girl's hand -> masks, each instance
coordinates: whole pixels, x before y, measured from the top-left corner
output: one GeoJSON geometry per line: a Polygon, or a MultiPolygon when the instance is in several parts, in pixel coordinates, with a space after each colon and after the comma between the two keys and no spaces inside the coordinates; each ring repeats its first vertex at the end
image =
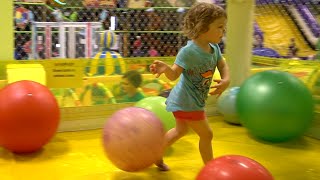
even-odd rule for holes
{"type": "Polygon", "coordinates": [[[217,84],[211,87],[211,89],[214,88],[216,89],[208,94],[212,95],[217,95],[218,98],[228,87],[230,83],[230,81],[228,80],[220,79],[216,79],[212,81],[217,82],[217,84]]]}
{"type": "Polygon", "coordinates": [[[155,60],[149,67],[151,73],[156,75],[156,79],[157,78],[169,68],[169,66],[165,63],[161,61],[157,60],[155,60]]]}

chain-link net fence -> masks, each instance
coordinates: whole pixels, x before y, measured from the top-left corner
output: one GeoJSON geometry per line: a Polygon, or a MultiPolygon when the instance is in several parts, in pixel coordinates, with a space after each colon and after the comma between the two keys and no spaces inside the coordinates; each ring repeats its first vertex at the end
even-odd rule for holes
{"type": "MultiPolygon", "coordinates": [[[[32,59],[37,58],[44,59],[57,58],[91,58],[105,47],[98,38],[106,30],[113,30],[116,34],[117,40],[110,49],[117,51],[124,57],[175,56],[181,46],[185,44],[187,40],[181,33],[182,20],[189,7],[197,1],[195,0],[76,0],[16,0],[14,12],[15,16],[15,59],[32,59]],[[59,24],[46,30],[44,26],[35,28],[33,22],[72,22],[75,29],[69,30],[70,26],[66,25],[59,29],[59,24]],[[85,34],[89,26],[81,27],[80,23],[102,23],[92,30],[94,35],[85,34]],[[75,46],[75,55],[66,49],[71,46],[75,46]],[[87,35],[92,39],[90,42],[85,40],[87,35]],[[84,53],[91,47],[91,52],[84,53]],[[66,45],[61,42],[65,39],[66,45]],[[92,44],[86,46],[87,42],[92,44]],[[47,37],[49,32],[51,37],[47,37]],[[50,53],[46,52],[49,48],[50,53]]],[[[268,49],[254,51],[253,54],[276,57],[299,57],[304,59],[315,55],[320,28],[319,24],[320,6],[319,1],[285,0],[280,1],[264,0],[257,0],[255,20],[254,48],[264,47],[268,49]],[[309,32],[305,31],[305,24],[309,32]]],[[[214,2],[226,8],[224,0],[207,0],[207,2],[214,2]]]]}
{"type": "Polygon", "coordinates": [[[182,7],[175,7],[175,3],[163,1],[157,1],[153,2],[147,1],[101,1],[76,0],[62,1],[26,1],[15,1],[15,46],[16,50],[15,59],[48,59],[57,57],[78,58],[92,58],[98,51],[102,51],[104,46],[100,44],[99,36],[91,37],[93,41],[91,42],[86,41],[86,32],[88,27],[80,27],[80,24],[88,24],[94,22],[100,22],[99,28],[91,29],[94,32],[102,34],[106,30],[113,30],[116,34],[117,40],[110,49],[120,52],[122,56],[127,57],[173,56],[177,54],[178,49],[186,42],[186,39],[181,33],[180,29],[184,13],[187,11],[192,2],[188,1],[177,3],[182,7]],[[93,49],[98,49],[90,54],[83,53],[87,50],[86,43],[91,43],[93,49]],[[70,55],[67,51],[68,46],[76,46],[76,55],[70,55]],[[48,27],[42,22],[58,22],[56,25],[48,27]],[[73,25],[76,29],[69,31],[70,27],[67,22],[73,22],[73,25]],[[71,42],[70,37],[75,37],[75,43],[71,42]],[[66,43],[66,47],[63,47],[62,41],[65,39],[66,43]],[[64,33],[65,38],[61,39],[63,37],[60,33],[64,33]],[[45,51],[50,49],[50,55],[45,51]],[[65,28],[58,28],[62,26],[62,21],[65,28]],[[37,49],[32,53],[33,48],[37,49]],[[60,48],[64,48],[62,53],[60,48]]]}

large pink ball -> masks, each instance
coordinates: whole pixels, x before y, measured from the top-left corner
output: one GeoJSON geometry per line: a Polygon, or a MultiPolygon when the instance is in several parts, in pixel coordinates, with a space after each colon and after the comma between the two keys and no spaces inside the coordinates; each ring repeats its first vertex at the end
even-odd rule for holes
{"type": "Polygon", "coordinates": [[[161,121],[151,112],[142,108],[130,107],[118,111],[111,116],[107,121],[104,127],[103,134],[103,144],[105,152],[110,161],[118,168],[129,172],[140,171],[150,166],[162,157],[163,151],[164,136],[165,132],[161,121]]]}

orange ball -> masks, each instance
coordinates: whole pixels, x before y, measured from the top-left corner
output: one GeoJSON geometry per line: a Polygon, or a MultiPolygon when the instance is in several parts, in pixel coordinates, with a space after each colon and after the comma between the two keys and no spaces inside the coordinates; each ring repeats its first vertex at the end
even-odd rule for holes
{"type": "Polygon", "coordinates": [[[55,98],[49,89],[45,86],[39,83],[31,81],[23,80],[8,85],[0,90],[0,145],[9,150],[16,153],[27,153],[36,151],[43,147],[54,135],[57,130],[60,118],[60,112],[58,104],[55,98]]]}

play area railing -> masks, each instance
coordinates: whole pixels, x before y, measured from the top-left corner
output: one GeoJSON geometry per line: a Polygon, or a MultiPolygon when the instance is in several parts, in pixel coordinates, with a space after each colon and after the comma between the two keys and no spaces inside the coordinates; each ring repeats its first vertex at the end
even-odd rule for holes
{"type": "MultiPolygon", "coordinates": [[[[85,75],[85,70],[89,63],[93,59],[58,59],[54,60],[38,60],[16,61],[0,61],[0,89],[7,84],[18,79],[38,78],[38,80],[45,79],[45,83],[49,88],[56,89],[61,93],[61,89],[75,89],[77,88],[84,89],[83,83],[94,82],[99,80],[105,84],[113,85],[120,82],[121,74],[106,76],[89,77],[85,75]],[[22,65],[33,65],[31,66],[24,66],[28,71],[33,73],[23,73],[19,69],[22,65]],[[45,75],[45,78],[40,79],[40,75],[45,75]],[[36,76],[30,76],[36,72],[36,76]]],[[[267,70],[280,70],[289,72],[303,81],[313,94],[316,106],[315,111],[317,120],[307,135],[318,138],[320,138],[319,130],[320,126],[319,120],[320,114],[320,61],[310,61],[283,59],[253,56],[252,61],[253,66],[250,72],[255,73],[267,70]]],[[[64,131],[88,129],[93,129],[101,126],[105,119],[118,109],[134,105],[131,103],[108,103],[104,104],[84,104],[80,106],[61,106],[61,122],[59,130],[64,131]]],[[[152,63],[155,59],[161,60],[172,65],[174,61],[175,57],[161,57],[155,58],[147,57],[138,57],[134,58],[123,58],[127,69],[133,69],[142,70],[144,79],[149,80],[155,79],[153,75],[148,72],[148,65],[152,63]]],[[[168,81],[166,78],[162,80],[168,81]]],[[[75,93],[80,93],[75,90],[75,93]]]]}

